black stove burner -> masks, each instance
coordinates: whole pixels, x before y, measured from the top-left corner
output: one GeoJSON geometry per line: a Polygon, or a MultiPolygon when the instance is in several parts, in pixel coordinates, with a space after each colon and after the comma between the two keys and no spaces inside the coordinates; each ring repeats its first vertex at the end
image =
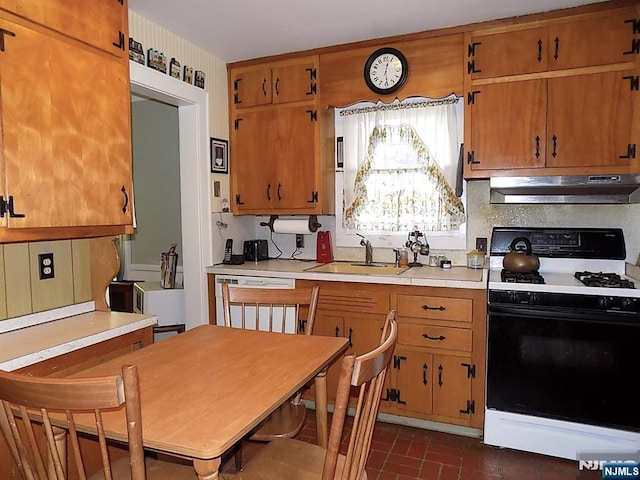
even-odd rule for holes
{"type": "Polygon", "coordinates": [[[634,290],[635,286],[633,282],[622,278],[617,273],[606,273],[600,272],[596,273],[587,271],[582,272],[577,272],[573,275],[585,285],[591,287],[622,288],[630,288],[634,290]]]}
{"type": "Polygon", "coordinates": [[[530,272],[516,272],[504,269],[501,272],[501,278],[503,282],[514,283],[522,283],[541,284],[545,283],[543,276],[538,273],[538,271],[530,272]]]}

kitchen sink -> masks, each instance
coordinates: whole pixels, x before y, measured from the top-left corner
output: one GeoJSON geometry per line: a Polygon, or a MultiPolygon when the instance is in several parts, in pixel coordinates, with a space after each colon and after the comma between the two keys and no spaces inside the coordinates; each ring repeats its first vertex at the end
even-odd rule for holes
{"type": "Polygon", "coordinates": [[[309,272],[347,274],[366,275],[377,275],[390,276],[399,275],[406,271],[409,267],[397,267],[393,264],[381,263],[373,263],[369,265],[362,263],[340,262],[333,262],[309,268],[305,270],[309,272]]]}

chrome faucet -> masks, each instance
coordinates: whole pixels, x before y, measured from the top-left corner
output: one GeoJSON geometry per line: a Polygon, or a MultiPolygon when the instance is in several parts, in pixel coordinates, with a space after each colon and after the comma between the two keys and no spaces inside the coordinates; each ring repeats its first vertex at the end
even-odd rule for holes
{"type": "Polygon", "coordinates": [[[359,234],[356,234],[361,238],[360,245],[365,247],[365,265],[372,265],[373,261],[372,260],[373,253],[373,249],[372,245],[368,239],[367,239],[363,236],[359,234]]]}

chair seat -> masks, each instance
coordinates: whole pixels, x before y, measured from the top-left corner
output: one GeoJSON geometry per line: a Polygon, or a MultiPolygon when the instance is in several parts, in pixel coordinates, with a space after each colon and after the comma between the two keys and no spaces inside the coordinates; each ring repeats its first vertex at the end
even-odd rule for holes
{"type": "MultiPolygon", "coordinates": [[[[145,457],[146,477],[147,480],[197,480],[197,475],[193,466],[183,464],[176,462],[157,460],[153,458],[145,457]]],[[[131,476],[130,473],[129,458],[125,457],[116,461],[111,464],[113,478],[119,480],[130,480],[131,476]]],[[[103,470],[91,476],[89,480],[104,480],[104,475],[103,470]]]]}
{"type": "Polygon", "coordinates": [[[304,424],[307,409],[305,405],[301,403],[297,404],[288,401],[271,414],[259,427],[251,436],[249,440],[268,442],[280,438],[293,438],[300,432],[304,424]]]}
{"type": "MultiPolygon", "coordinates": [[[[316,445],[294,439],[278,439],[264,446],[244,467],[242,471],[235,474],[222,474],[222,480],[317,480],[321,479],[326,453],[325,449],[316,445]]],[[[344,455],[338,456],[335,478],[339,478],[344,467],[345,459],[344,455]]],[[[357,480],[367,480],[366,472],[357,480]]]]}

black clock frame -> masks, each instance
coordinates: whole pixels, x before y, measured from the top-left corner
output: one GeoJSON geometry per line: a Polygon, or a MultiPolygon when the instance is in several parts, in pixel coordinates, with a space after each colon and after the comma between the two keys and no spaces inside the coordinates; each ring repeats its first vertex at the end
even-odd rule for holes
{"type": "Polygon", "coordinates": [[[393,93],[403,86],[406,82],[408,75],[408,62],[403,53],[396,49],[391,47],[384,47],[373,52],[368,58],[364,67],[364,79],[366,84],[369,89],[378,94],[385,95],[393,93]],[[371,67],[377,58],[378,59],[382,55],[389,53],[395,55],[398,57],[402,65],[402,73],[398,82],[392,87],[385,89],[380,88],[372,83],[369,72],[371,67]]]}

